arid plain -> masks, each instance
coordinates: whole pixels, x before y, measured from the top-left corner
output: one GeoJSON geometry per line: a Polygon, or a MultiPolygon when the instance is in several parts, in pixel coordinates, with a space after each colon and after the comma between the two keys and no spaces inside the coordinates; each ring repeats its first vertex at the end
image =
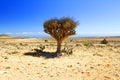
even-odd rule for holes
{"type": "Polygon", "coordinates": [[[52,58],[48,58],[41,56],[34,56],[35,50],[35,49],[39,49],[40,46],[44,46],[44,52],[55,52],[56,50],[56,42],[54,39],[50,38],[21,38],[17,37],[1,36],[0,39],[0,80],[120,80],[120,37],[107,37],[105,38],[108,42],[108,44],[102,44],[100,43],[105,37],[100,37],[86,38],[70,38],[65,40],[62,44],[62,49],[66,48],[67,47],[68,49],[72,49],[72,55],[65,55],[58,57],[52,58]]]}

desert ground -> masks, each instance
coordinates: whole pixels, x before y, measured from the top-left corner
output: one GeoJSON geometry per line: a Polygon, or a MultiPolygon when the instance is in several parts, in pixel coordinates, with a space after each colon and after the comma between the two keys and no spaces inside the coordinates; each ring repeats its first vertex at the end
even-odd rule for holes
{"type": "Polygon", "coordinates": [[[2,36],[1,38],[0,36],[0,80],[120,80],[120,37],[101,37],[75,38],[70,38],[65,40],[62,44],[62,49],[66,48],[66,47],[71,50],[72,50],[72,55],[64,55],[67,53],[63,53],[63,56],[58,57],[50,58],[43,56],[35,56],[36,53],[35,50],[40,48],[40,46],[44,46],[46,48],[42,51],[46,52],[51,53],[56,51],[56,42],[54,39],[50,38],[28,38],[10,37],[6,37],[2,36]],[[99,43],[105,38],[108,42],[108,44],[103,44],[99,43]]]}

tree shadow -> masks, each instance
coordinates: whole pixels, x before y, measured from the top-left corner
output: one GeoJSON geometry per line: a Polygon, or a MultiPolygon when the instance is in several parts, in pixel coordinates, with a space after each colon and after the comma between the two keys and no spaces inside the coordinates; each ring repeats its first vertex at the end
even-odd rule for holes
{"type": "Polygon", "coordinates": [[[33,49],[36,51],[34,52],[28,52],[23,54],[27,56],[40,57],[41,56],[47,58],[53,58],[57,57],[57,56],[56,52],[47,52],[37,49],[33,49]]]}

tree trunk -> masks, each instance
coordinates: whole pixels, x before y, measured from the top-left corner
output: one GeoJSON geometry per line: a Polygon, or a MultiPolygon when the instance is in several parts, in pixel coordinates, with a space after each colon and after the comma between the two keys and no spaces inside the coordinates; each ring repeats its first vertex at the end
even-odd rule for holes
{"type": "Polygon", "coordinates": [[[61,54],[61,45],[62,41],[57,41],[57,51],[56,52],[57,56],[60,56],[61,54]]]}

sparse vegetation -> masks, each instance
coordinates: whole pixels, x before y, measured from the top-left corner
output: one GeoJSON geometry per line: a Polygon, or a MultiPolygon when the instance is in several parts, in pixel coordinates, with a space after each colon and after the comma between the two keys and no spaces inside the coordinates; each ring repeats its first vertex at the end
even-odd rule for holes
{"type": "Polygon", "coordinates": [[[108,42],[106,45],[106,46],[110,47],[111,46],[108,42]]]}
{"type": "Polygon", "coordinates": [[[48,40],[45,40],[45,42],[48,42],[48,40]]]}
{"type": "Polygon", "coordinates": [[[53,51],[55,51],[56,46],[55,41],[51,41],[54,39],[43,38],[45,39],[28,39],[30,38],[24,39],[11,39],[6,38],[8,39],[0,39],[0,59],[1,69],[0,74],[1,74],[0,78],[7,79],[5,76],[1,76],[3,75],[10,76],[10,80],[14,80],[13,76],[17,80],[25,80],[23,79],[29,80],[29,79],[34,77],[35,79],[36,80],[38,79],[38,77],[36,78],[33,76],[31,75],[35,74],[41,78],[39,79],[43,79],[46,77],[46,79],[47,80],[49,80],[51,75],[52,78],[50,79],[58,79],[59,76],[61,80],[63,77],[64,79],[64,75],[68,76],[71,80],[78,79],[80,79],[82,75],[84,80],[90,79],[92,80],[100,78],[99,79],[101,80],[106,79],[108,78],[103,76],[103,75],[110,77],[111,79],[113,78],[117,80],[119,80],[120,75],[119,77],[120,64],[119,66],[120,58],[120,38],[106,38],[110,41],[109,42],[108,44],[100,44],[101,39],[103,39],[104,38],[100,38],[96,40],[95,38],[86,38],[80,39],[82,38],[76,39],[72,38],[73,42],[70,42],[71,39],[66,39],[66,40],[62,45],[61,52],[62,56],[58,58],[56,58],[56,56],[53,51]],[[83,43],[87,44],[87,46],[90,44],[94,44],[94,46],[87,47],[83,45],[83,43]],[[20,75],[26,74],[25,76],[21,77],[15,77],[15,76],[17,72],[19,76],[20,75]],[[13,75],[10,74],[9,71],[13,71],[13,75]],[[48,40],[50,42],[45,42],[44,40],[48,40]],[[54,76],[54,71],[57,72],[54,76]],[[32,70],[31,69],[31,68],[35,70],[34,71],[32,70]],[[55,70],[53,71],[51,73],[51,70],[55,70]],[[101,74],[96,74],[96,73],[100,73],[101,74]],[[29,77],[25,77],[28,76],[29,74],[29,77]],[[5,41],[5,43],[2,42],[5,41]],[[52,66],[52,67],[49,66],[53,65],[52,66]],[[94,70],[95,72],[92,71],[94,70]],[[46,75],[48,76],[47,78],[46,75]],[[109,46],[110,44],[110,48],[109,46]],[[72,74],[72,78],[71,76],[72,74]]]}
{"type": "Polygon", "coordinates": [[[68,56],[73,54],[73,48],[70,48],[67,47],[63,48],[61,52],[64,54],[62,55],[68,55],[68,56]]]}
{"type": "Polygon", "coordinates": [[[105,39],[104,38],[101,42],[101,44],[108,44],[108,41],[105,39]]]}
{"type": "Polygon", "coordinates": [[[43,51],[45,48],[45,46],[41,45],[40,44],[39,49],[43,51]]]}
{"type": "Polygon", "coordinates": [[[83,45],[87,47],[93,46],[94,45],[90,42],[84,42],[83,45]]]}
{"type": "Polygon", "coordinates": [[[42,51],[43,53],[43,51],[45,48],[45,46],[41,45],[40,44],[39,49],[34,49],[39,55],[42,51]]]}
{"type": "Polygon", "coordinates": [[[73,42],[73,40],[70,40],[70,42],[73,42]]]}
{"type": "Polygon", "coordinates": [[[81,46],[81,44],[76,44],[76,46],[81,46]]]}
{"type": "Polygon", "coordinates": [[[68,45],[67,43],[63,46],[65,47],[61,50],[62,54],[62,55],[66,56],[67,55],[68,56],[73,54],[73,47],[68,45]]]}
{"type": "Polygon", "coordinates": [[[51,46],[55,46],[55,44],[50,43],[49,45],[51,46]]]}

